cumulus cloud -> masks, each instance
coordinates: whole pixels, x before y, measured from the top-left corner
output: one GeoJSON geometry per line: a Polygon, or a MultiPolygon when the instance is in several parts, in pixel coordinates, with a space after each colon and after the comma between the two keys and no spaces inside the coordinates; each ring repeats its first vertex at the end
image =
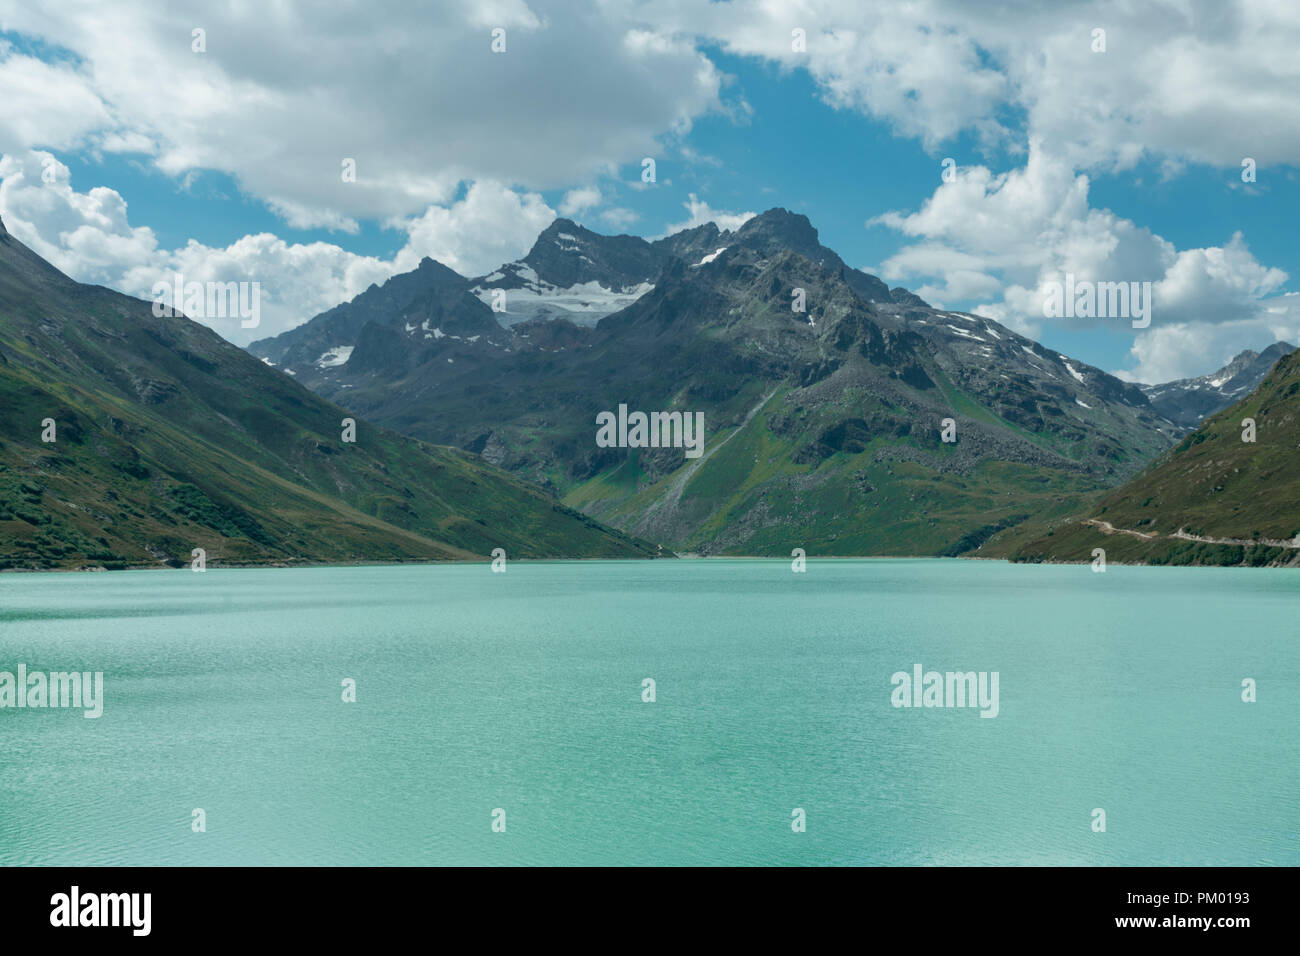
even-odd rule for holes
{"type": "Polygon", "coordinates": [[[108,127],[112,122],[110,110],[93,88],[88,77],[66,64],[52,64],[16,52],[11,44],[0,41],[0,89],[4,90],[4,107],[0,114],[0,150],[17,145],[64,149],[83,144],[88,131],[108,127]]]}
{"type": "Polygon", "coordinates": [[[562,187],[652,154],[664,131],[682,131],[710,110],[731,115],[745,106],[723,102],[724,78],[701,48],[704,43],[810,74],[826,103],[877,117],[933,148],[963,132],[1014,150],[1028,138],[1043,137],[1077,168],[1129,166],[1143,156],[1235,166],[1247,154],[1263,165],[1300,161],[1300,111],[1291,64],[1300,35],[1300,9],[1289,0],[1207,3],[1171,0],[1149,3],[975,4],[960,0],[927,0],[885,5],[846,0],[806,0],[794,5],[761,0],[607,0],[597,5],[544,4],[535,10],[522,0],[441,0],[432,11],[416,4],[387,6],[380,21],[362,0],[340,0],[325,8],[299,0],[215,8],[201,0],[121,0],[110,10],[94,0],[66,0],[58,4],[13,3],[6,6],[4,29],[39,38],[69,55],[55,66],[0,46],[4,88],[15,92],[0,123],[0,149],[49,148],[133,133],[157,145],[157,164],[173,172],[202,167],[229,172],[259,197],[354,217],[415,213],[427,203],[445,201],[459,179],[494,179],[537,189],[562,187]],[[337,195],[339,161],[356,157],[360,173],[355,188],[337,195]],[[207,52],[191,51],[190,30],[200,23],[207,32],[207,52]],[[491,52],[491,29],[507,30],[507,52],[491,52]],[[1095,29],[1106,30],[1106,52],[1094,52],[1095,29]],[[169,96],[158,97],[156,77],[167,76],[169,96]],[[438,118],[437,136],[426,133],[430,113],[438,118]],[[802,50],[792,41],[795,28],[807,35],[802,50]],[[45,104],[59,106],[55,127],[45,104]]]}
{"type": "Polygon", "coordinates": [[[668,226],[663,235],[670,235],[676,232],[712,222],[722,231],[734,231],[757,214],[753,212],[731,213],[713,209],[707,202],[700,200],[695,193],[690,193],[688,201],[681,204],[689,211],[689,218],[678,223],[668,226]]]}
{"type": "Polygon", "coordinates": [[[83,193],[73,189],[68,169],[48,152],[34,151],[24,156],[0,156],[0,212],[9,231],[41,256],[79,281],[105,285],[150,300],[154,284],[180,274],[188,282],[259,282],[261,291],[261,324],[255,329],[242,329],[237,318],[205,317],[200,319],[237,345],[278,334],[398,273],[415,269],[421,258],[428,255],[467,275],[480,274],[523,254],[555,214],[537,194],[521,194],[498,183],[475,182],[459,200],[392,223],[406,233],[406,243],[391,260],[357,255],[328,242],[289,243],[271,234],[248,235],[225,247],[214,247],[192,240],[178,249],[162,249],[151,228],[129,224],[125,199],[114,190],[97,186],[83,193]]]}
{"type": "Polygon", "coordinates": [[[1158,383],[1197,376],[1221,367],[1245,348],[1259,351],[1280,340],[1300,345],[1300,294],[1291,293],[1274,298],[1256,317],[1216,325],[1194,324],[1176,324],[1154,327],[1137,337],[1130,351],[1130,367],[1116,371],[1118,377],[1135,382],[1158,383]]]}
{"type": "MultiPolygon", "coordinates": [[[[1195,329],[1266,329],[1286,275],[1254,259],[1246,236],[1225,233],[1219,246],[1181,250],[1143,225],[1088,204],[1089,174],[1126,169],[1147,158],[1172,177],[1194,162],[1235,168],[1249,155],[1266,177],[1271,165],[1300,163],[1300,106],[1293,63],[1300,36],[1300,8],[1290,1],[1037,4],[925,0],[885,5],[846,0],[731,0],[606,0],[589,6],[522,0],[439,0],[432,9],[391,5],[379,19],[363,0],[213,6],[200,0],[32,3],[4,3],[0,29],[40,42],[40,59],[0,40],[0,154],[6,155],[0,198],[17,234],[75,277],[122,286],[139,269],[171,268],[182,250],[160,250],[151,229],[128,223],[123,198],[110,188],[75,192],[60,164],[51,183],[40,182],[36,150],[131,153],[142,164],[182,179],[207,169],[225,173],[295,228],[355,232],[364,219],[404,230],[408,243],[391,261],[351,255],[333,244],[288,244],[270,236],[250,236],[222,250],[191,242],[191,268],[284,270],[282,304],[266,310],[266,324],[286,327],[429,254],[470,275],[520,255],[553,214],[537,191],[565,189],[559,212],[626,230],[638,216],[596,185],[644,157],[677,152],[691,167],[710,163],[683,140],[704,114],[743,117],[750,108],[704,52],[715,48],[809,74],[824,102],[882,120],[934,151],[967,134],[984,150],[1025,157],[1023,167],[999,174],[969,160],[916,211],[888,213],[874,221],[906,239],[877,271],[939,303],[965,302],[1033,336],[1041,332],[1044,289],[1066,272],[1095,281],[1150,280],[1156,289],[1156,324],[1135,344],[1133,375],[1190,362],[1195,329]],[[492,53],[491,30],[507,30],[507,52],[492,53]],[[206,29],[206,53],[191,50],[191,29],[206,29]],[[1105,29],[1106,52],[1094,52],[1095,29],[1105,29]],[[340,175],[347,161],[355,162],[355,182],[340,175]]],[[[710,221],[734,230],[752,214],[716,210],[692,193],[675,231],[710,221]]]]}
{"type": "Polygon", "coordinates": [[[463,199],[447,206],[432,206],[422,215],[400,222],[401,227],[408,235],[408,243],[395,257],[394,264],[398,272],[415,268],[423,256],[429,256],[467,276],[483,275],[504,262],[516,259],[527,251],[540,233],[556,218],[556,213],[536,194],[520,194],[497,183],[475,182],[463,199]]]}
{"type": "Polygon", "coordinates": [[[1172,0],[1142,4],[1098,3],[971,3],[966,0],[918,0],[904,4],[870,4],[852,0],[806,0],[796,5],[750,0],[711,5],[700,0],[647,1],[637,6],[647,16],[652,9],[677,30],[707,37],[732,53],[759,58],[810,74],[827,103],[879,117],[933,149],[962,131],[1013,149],[1027,138],[1045,138],[1074,166],[1124,168],[1146,156],[1237,166],[1245,155],[1265,164],[1300,162],[1300,102],[1295,95],[1294,51],[1300,43],[1300,7],[1288,0],[1209,3],[1172,0]],[[1094,29],[1105,30],[1105,52],[1094,52],[1094,29]],[[805,31],[804,50],[793,49],[792,29],[805,31]]]}
{"type": "Polygon", "coordinates": [[[1138,335],[1133,374],[1159,377],[1200,372],[1215,344],[1224,352],[1237,335],[1258,338],[1290,327],[1266,317],[1287,274],[1256,262],[1241,234],[1226,237],[1223,246],[1182,251],[1141,225],[1087,205],[1088,179],[1077,171],[1122,171],[1147,158],[1159,162],[1164,177],[1177,176],[1189,162],[1236,168],[1247,156],[1264,166],[1300,163],[1300,108],[1292,52],[1300,42],[1300,8],[1287,0],[1214,4],[1170,1],[1147,4],[973,4],[960,0],[921,0],[903,5],[862,4],[851,0],[806,0],[798,5],[738,0],[727,5],[674,4],[666,16],[676,29],[709,37],[729,51],[809,73],[827,103],[882,119],[934,152],[961,132],[973,134],[983,148],[1017,153],[1030,143],[1025,168],[998,177],[979,165],[937,190],[917,214],[892,213],[875,220],[919,240],[894,253],[879,270],[890,281],[924,280],[917,292],[932,302],[980,301],[977,310],[1034,337],[1041,333],[1044,287],[1067,272],[1093,281],[1150,279],[1161,327],[1138,335]],[[792,41],[795,28],[805,31],[803,50],[792,41]],[[1096,29],[1104,30],[1105,52],[1097,51],[1096,29]]]}
{"type": "Polygon", "coordinates": [[[579,5],[555,5],[540,15],[520,0],[444,0],[432,10],[416,4],[385,6],[382,18],[362,0],[341,0],[324,6],[296,0],[267,4],[212,5],[201,0],[120,0],[110,8],[96,0],[66,0],[57,4],[6,4],[2,28],[38,39],[68,54],[54,66],[12,49],[0,49],[0,81],[8,97],[0,124],[0,152],[99,146],[148,150],[148,161],[173,177],[202,168],[232,175],[246,194],[263,200],[296,227],[354,228],[357,220],[420,215],[429,205],[448,205],[465,181],[495,181],[530,190],[567,187],[655,154],[662,136],[683,134],[704,113],[721,109],[722,75],[691,41],[659,32],[654,21],[619,16],[617,6],[585,12],[579,5]],[[491,52],[492,28],[507,30],[507,52],[491,52]],[[191,30],[206,29],[206,53],[191,50],[191,30]],[[343,182],[341,165],[355,160],[356,182],[343,182]]]}
{"type": "Polygon", "coordinates": [[[639,218],[639,214],[632,210],[622,207],[608,207],[600,211],[599,218],[607,227],[617,232],[623,232],[632,226],[639,218]]]}
{"type": "MultiPolygon", "coordinates": [[[[1151,282],[1153,325],[1193,327],[1260,317],[1288,277],[1284,271],[1258,263],[1240,232],[1232,234],[1222,246],[1181,250],[1150,230],[1105,209],[1092,208],[1088,202],[1089,178],[1032,141],[1026,165],[998,175],[983,166],[958,168],[952,181],[941,184],[916,213],[888,212],[870,221],[917,240],[886,259],[879,271],[890,282],[926,281],[919,293],[937,304],[952,306],[963,300],[980,302],[973,310],[1037,338],[1045,324],[1044,304],[1054,285],[1072,274],[1076,282],[1151,282]]],[[[1185,341],[1189,360],[1197,355],[1191,340],[1170,334],[1161,338],[1165,366],[1174,344],[1185,341]]],[[[1065,322],[1112,322],[1116,319],[1061,319],[1065,322]]]]}
{"type": "Polygon", "coordinates": [[[601,203],[602,199],[600,190],[594,187],[583,187],[568,191],[564,196],[559,206],[559,211],[562,216],[568,217],[579,216],[601,203]]]}
{"type": "Polygon", "coordinates": [[[1124,170],[1145,159],[1156,161],[1164,177],[1178,176],[1190,162],[1237,168],[1249,156],[1262,166],[1300,163],[1300,103],[1291,53],[1300,41],[1300,8],[1286,0],[1213,4],[1172,1],[1147,4],[973,4],[960,0],[919,0],[906,4],[864,4],[848,0],[808,0],[796,5],[747,0],[712,6],[684,0],[669,6],[664,18],[677,30],[709,38],[730,52],[807,72],[828,104],[881,119],[934,152],[960,134],[972,134],[983,149],[1027,154],[1024,168],[1000,175],[972,164],[912,214],[892,213],[873,220],[916,240],[889,257],[879,270],[886,279],[907,283],[932,302],[978,302],[977,310],[1035,337],[1043,330],[1042,306],[1047,284],[1070,272],[1082,280],[1152,280],[1158,319],[1171,330],[1143,332],[1138,368],[1152,374],[1190,368],[1203,346],[1195,336],[1229,342],[1233,333],[1266,328],[1269,303],[1288,276],[1255,260],[1243,235],[1225,236],[1223,246],[1180,250],[1139,224],[1088,205],[1088,172],[1124,170]],[[791,32],[798,28],[805,36],[801,49],[791,32]]]}

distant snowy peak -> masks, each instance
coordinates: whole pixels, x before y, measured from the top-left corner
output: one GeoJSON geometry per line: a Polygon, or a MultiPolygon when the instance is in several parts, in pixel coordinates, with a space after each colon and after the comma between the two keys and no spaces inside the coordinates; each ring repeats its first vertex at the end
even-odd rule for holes
{"type": "Polygon", "coordinates": [[[565,317],[581,325],[594,325],[600,318],[626,307],[652,289],[667,257],[644,239],[630,236],[603,236],[566,219],[558,219],[540,234],[527,256],[471,281],[471,292],[494,311],[500,324],[508,327],[533,318],[565,317]]]}
{"type": "Polygon", "coordinates": [[[469,283],[473,294],[495,311],[499,323],[508,327],[533,318],[568,318],[580,325],[594,325],[603,317],[623,309],[654,288],[665,268],[677,259],[696,269],[717,262],[733,243],[775,255],[786,249],[843,274],[855,292],[872,301],[901,306],[928,307],[920,298],[902,288],[892,290],[876,277],[848,266],[832,251],[819,244],[816,231],[804,216],[776,208],[751,219],[735,232],[719,230],[712,222],[651,241],[631,235],[608,236],[593,232],[569,219],[559,218],[540,234],[527,255],[469,283]]]}
{"type": "Polygon", "coordinates": [[[663,267],[663,257],[644,239],[632,236],[608,236],[593,232],[570,220],[561,218],[541,233],[528,254],[515,265],[525,266],[533,271],[537,281],[555,289],[565,289],[594,282],[611,291],[618,291],[654,281],[663,267]]]}
{"type": "Polygon", "coordinates": [[[1296,350],[1287,342],[1276,342],[1261,353],[1250,350],[1241,352],[1222,368],[1207,375],[1159,384],[1140,386],[1153,406],[1164,416],[1184,428],[1195,428],[1201,420],[1227,407],[1255,390],[1282,357],[1296,350]]]}

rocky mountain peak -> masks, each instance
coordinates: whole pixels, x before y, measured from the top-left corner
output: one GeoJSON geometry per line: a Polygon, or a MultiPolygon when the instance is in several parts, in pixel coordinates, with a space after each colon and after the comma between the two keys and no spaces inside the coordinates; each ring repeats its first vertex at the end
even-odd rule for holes
{"type": "Polygon", "coordinates": [[[901,287],[893,293],[885,283],[876,276],[851,267],[836,252],[820,244],[818,232],[806,216],[776,207],[748,220],[730,238],[735,244],[753,249],[764,256],[773,256],[785,251],[792,252],[841,275],[855,293],[868,301],[909,305],[925,305],[924,301],[901,287]]]}
{"type": "Polygon", "coordinates": [[[1274,364],[1283,357],[1291,354],[1296,351],[1296,346],[1284,341],[1278,341],[1268,347],[1261,353],[1256,356],[1256,360],[1262,360],[1274,364]]]}
{"type": "Polygon", "coordinates": [[[468,282],[465,278],[444,264],[430,257],[426,256],[421,259],[416,271],[422,280],[446,282],[450,281],[462,284],[468,282]]]}
{"type": "Polygon", "coordinates": [[[1160,414],[1184,428],[1195,428],[1202,420],[1239,399],[1256,388],[1280,359],[1294,352],[1296,348],[1287,342],[1278,341],[1259,353],[1249,349],[1241,351],[1226,365],[1214,372],[1201,376],[1153,385],[1141,385],[1143,391],[1160,414]]]}
{"type": "Polygon", "coordinates": [[[540,233],[523,261],[528,262],[539,259],[545,260],[559,252],[577,253],[581,247],[613,238],[594,233],[568,218],[562,217],[556,219],[540,233]]]}
{"type": "Polygon", "coordinates": [[[558,218],[541,233],[522,263],[535,272],[538,279],[556,288],[569,288],[579,284],[594,282],[608,289],[622,289],[653,281],[662,264],[650,243],[642,238],[624,235],[606,236],[591,231],[567,218],[558,218]]]}
{"type": "Polygon", "coordinates": [[[1225,375],[1230,377],[1245,369],[1260,358],[1260,354],[1250,349],[1246,349],[1236,355],[1222,368],[1217,372],[1215,377],[1225,375]]]}
{"type": "Polygon", "coordinates": [[[553,241],[562,234],[568,234],[576,237],[582,233],[586,232],[585,228],[568,218],[558,217],[540,233],[534,244],[534,249],[539,244],[549,241],[553,241]]]}
{"type": "Polygon", "coordinates": [[[785,248],[811,258],[818,258],[817,254],[821,249],[817,230],[806,216],[779,207],[775,207],[746,221],[735,233],[736,242],[761,245],[770,248],[785,248]]]}

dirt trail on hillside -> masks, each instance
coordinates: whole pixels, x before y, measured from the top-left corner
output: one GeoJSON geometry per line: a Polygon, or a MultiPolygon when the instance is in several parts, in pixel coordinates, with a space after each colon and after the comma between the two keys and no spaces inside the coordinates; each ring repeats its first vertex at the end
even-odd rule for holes
{"type": "Polygon", "coordinates": [[[1145,533],[1134,530],[1115,528],[1110,522],[1098,519],[1085,519],[1082,523],[1095,527],[1106,534],[1124,534],[1147,540],[1172,539],[1186,540],[1201,543],[1231,545],[1246,547],[1259,544],[1292,549],[1300,549],[1300,536],[1294,539],[1240,538],[1215,537],[1190,534],[1181,529],[1169,535],[1162,535],[1158,533],[1145,533]]]}
{"type": "MultiPolygon", "coordinates": [[[[769,392],[754,406],[748,411],[741,422],[723,441],[708,449],[698,458],[693,460],[684,467],[657,502],[646,510],[631,532],[641,537],[652,533],[650,529],[658,523],[666,508],[675,511],[683,494],[685,486],[703,464],[744,429],[780,389],[779,384],[769,392]]],[[[671,522],[671,514],[667,518],[671,522]]]]}

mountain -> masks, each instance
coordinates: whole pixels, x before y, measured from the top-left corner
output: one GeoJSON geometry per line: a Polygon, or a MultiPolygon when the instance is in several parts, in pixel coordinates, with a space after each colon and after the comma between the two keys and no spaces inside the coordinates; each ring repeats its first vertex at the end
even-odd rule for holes
{"type": "Polygon", "coordinates": [[[632,302],[651,288],[669,255],[666,247],[658,247],[636,236],[601,236],[563,217],[542,232],[525,258],[502,266],[490,274],[470,281],[473,291],[487,306],[497,300],[505,309],[497,308],[497,314],[504,327],[533,318],[565,317],[581,324],[591,324],[632,302]]]}
{"type": "Polygon", "coordinates": [[[603,236],[562,217],[543,230],[524,259],[503,265],[487,276],[469,279],[426,257],[415,270],[394,277],[280,335],[252,342],[247,350],[323,394],[342,396],[337,389],[355,386],[357,374],[391,372],[390,361],[409,368],[434,360],[480,369],[485,349],[503,354],[519,348],[544,348],[551,337],[572,338],[561,326],[546,331],[537,322],[560,319],[588,328],[651,291],[664,269],[677,260],[696,266],[705,265],[735,241],[770,253],[788,249],[843,275],[853,290],[870,301],[929,307],[921,298],[900,287],[892,290],[878,278],[847,266],[837,254],[821,245],[807,218],[778,209],[748,221],[734,234],[709,223],[652,241],[632,236],[603,236]],[[503,330],[527,324],[509,336],[503,330]],[[348,364],[359,345],[362,353],[348,364]]]}
{"type": "Polygon", "coordinates": [[[1257,387],[1281,357],[1297,349],[1287,342],[1277,342],[1260,353],[1249,350],[1243,351],[1217,372],[1194,378],[1179,380],[1159,385],[1140,385],[1143,391],[1159,414],[1185,429],[1193,429],[1205,418],[1243,398],[1257,387]]]}
{"type": "MultiPolygon", "coordinates": [[[[534,318],[567,318],[579,325],[590,325],[627,306],[653,288],[665,266],[677,259],[694,265],[707,261],[732,242],[766,243],[769,248],[791,250],[832,268],[846,270],[856,291],[873,301],[894,302],[894,293],[880,280],[845,265],[834,252],[821,246],[806,218],[782,211],[749,220],[734,233],[710,223],[653,241],[625,235],[607,238],[566,219],[558,219],[542,233],[525,258],[502,266],[491,274],[471,281],[474,293],[490,305],[496,292],[504,292],[504,311],[496,310],[502,325],[508,326],[534,318]]],[[[898,297],[923,305],[918,296],[899,288],[898,297]]]]}
{"type": "MultiPolygon", "coordinates": [[[[477,451],[490,462],[555,491],[569,505],[625,531],[689,552],[787,555],[795,547],[822,554],[957,554],[1032,516],[1065,514],[1092,493],[1116,485],[1173,442],[1177,428],[1154,411],[1141,389],[1041,346],[986,318],[930,308],[913,295],[845,265],[804,216],[774,208],[729,233],[705,226],[648,245],[672,251],[648,291],[590,327],[561,318],[525,319],[505,329],[467,308],[454,335],[416,299],[365,325],[347,362],[327,368],[296,367],[300,379],[327,397],[404,433],[477,451]],[[624,406],[631,410],[703,413],[707,442],[698,459],[677,448],[611,448],[597,444],[597,416],[624,406]],[[944,418],[955,421],[956,443],[942,441],[944,418]]],[[[554,232],[585,240],[566,225],[554,232]]]]}
{"type": "Polygon", "coordinates": [[[1027,561],[1091,561],[1093,548],[1104,548],[1109,561],[1152,563],[1235,565],[1294,565],[1300,563],[1300,353],[1288,348],[1257,388],[1243,400],[1215,414],[1131,481],[1103,496],[1086,509],[1041,531],[1034,539],[1011,544],[999,543],[989,552],[1027,561]],[[1254,442],[1247,439],[1246,418],[1255,422],[1254,442]]]}
{"type": "Polygon", "coordinates": [[[420,295],[427,296],[444,307],[472,307],[476,300],[469,294],[467,281],[451,269],[426,257],[414,271],[393,277],[382,286],[374,285],[350,301],[321,314],[312,321],[274,338],[260,340],[251,344],[248,350],[276,365],[292,368],[300,366],[343,364],[365,323],[372,321],[384,321],[400,307],[420,295]],[[334,352],[329,351],[339,343],[347,343],[334,352]]]}
{"type": "MultiPolygon", "coordinates": [[[[526,257],[471,280],[426,257],[416,270],[395,277],[281,335],[253,342],[248,351],[298,375],[314,376],[316,370],[342,364],[350,354],[367,322],[390,325],[416,298],[441,291],[443,310],[436,316],[424,315],[446,332],[441,319],[455,303],[469,315],[490,314],[496,323],[476,330],[485,335],[529,320],[562,318],[583,326],[593,326],[603,317],[624,308],[652,289],[666,265],[678,259],[697,265],[736,240],[734,234],[709,223],[652,241],[633,236],[602,236],[566,218],[558,218],[540,234],[526,257]],[[476,310],[462,299],[468,293],[489,311],[476,310]]],[[[877,278],[847,267],[835,253],[818,245],[815,232],[800,231],[796,217],[788,213],[782,222],[771,216],[739,230],[747,238],[787,248],[847,271],[853,284],[870,299],[926,306],[920,298],[902,288],[891,290],[877,278]]]]}
{"type": "Polygon", "coordinates": [[[510,557],[652,555],[654,547],[607,528],[462,450],[433,446],[358,420],[354,442],[342,442],[345,412],[187,317],[155,317],[152,304],[69,279],[17,241],[0,223],[0,568],[171,566],[190,562],[193,548],[203,548],[214,565],[486,558],[498,546],[510,557]]]}

